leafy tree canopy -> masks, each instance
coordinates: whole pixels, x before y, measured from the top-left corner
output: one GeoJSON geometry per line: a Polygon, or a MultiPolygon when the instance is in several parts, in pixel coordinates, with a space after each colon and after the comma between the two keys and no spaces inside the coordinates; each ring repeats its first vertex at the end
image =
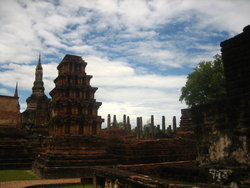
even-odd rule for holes
{"type": "Polygon", "coordinates": [[[224,70],[221,55],[216,55],[214,56],[214,60],[212,61],[203,61],[199,63],[192,73],[188,74],[187,81],[184,87],[182,87],[181,91],[181,95],[179,99],[180,101],[184,100],[186,104],[190,107],[196,105],[204,104],[212,101],[224,98],[226,95],[225,83],[224,70]]]}

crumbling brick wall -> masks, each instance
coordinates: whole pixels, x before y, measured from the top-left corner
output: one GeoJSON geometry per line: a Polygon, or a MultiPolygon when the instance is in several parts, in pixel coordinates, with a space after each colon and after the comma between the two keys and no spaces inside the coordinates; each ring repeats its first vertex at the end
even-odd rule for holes
{"type": "Polygon", "coordinates": [[[195,107],[192,108],[193,118],[193,123],[196,127],[196,131],[198,156],[198,161],[203,165],[217,163],[221,163],[230,165],[237,164],[249,164],[249,150],[250,152],[249,143],[249,124],[250,100],[248,102],[248,105],[246,105],[244,97],[250,98],[250,95],[246,95],[241,98],[232,98],[208,104],[195,107]]]}
{"type": "Polygon", "coordinates": [[[198,161],[202,164],[211,164],[216,163],[230,165],[236,164],[249,165],[250,161],[249,155],[250,147],[249,141],[250,135],[250,66],[250,25],[244,28],[243,33],[221,43],[222,49],[222,57],[225,71],[226,83],[226,87],[228,95],[226,99],[209,104],[197,106],[192,108],[192,115],[193,123],[196,128],[196,135],[198,140],[197,144],[198,154],[198,161]]]}

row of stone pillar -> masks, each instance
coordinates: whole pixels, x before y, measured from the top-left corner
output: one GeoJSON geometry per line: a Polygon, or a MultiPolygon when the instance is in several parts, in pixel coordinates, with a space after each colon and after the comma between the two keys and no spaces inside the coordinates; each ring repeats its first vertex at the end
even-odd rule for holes
{"type": "MultiPolygon", "coordinates": [[[[108,114],[107,125],[108,130],[112,129],[111,128],[111,127],[116,128],[123,128],[128,131],[130,132],[131,130],[130,117],[125,115],[123,115],[123,121],[121,126],[121,124],[117,122],[116,115],[113,116],[113,120],[111,123],[111,116],[112,115],[108,114]]],[[[160,125],[155,126],[154,121],[154,116],[152,115],[151,114],[150,125],[149,127],[146,127],[146,137],[149,138],[154,138],[157,132],[161,132],[159,131],[161,130],[160,125]],[[156,130],[155,128],[156,126],[156,130]]],[[[162,116],[162,133],[164,134],[167,132],[176,132],[177,127],[176,118],[174,115],[173,117],[172,123],[173,127],[173,131],[172,131],[171,125],[169,125],[166,132],[166,128],[165,116],[162,116]]],[[[136,119],[136,123],[137,125],[135,129],[136,131],[136,135],[137,139],[141,139],[143,135],[142,136],[143,130],[143,122],[142,117],[137,117],[136,119]]]]}
{"type": "MultiPolygon", "coordinates": [[[[150,126],[145,128],[145,133],[144,137],[149,138],[155,138],[156,134],[160,132],[161,130],[160,125],[155,126],[154,121],[154,117],[155,116],[151,115],[150,124],[150,126]]],[[[137,117],[137,122],[136,131],[137,139],[141,139],[142,137],[142,130],[143,128],[142,117],[137,117]]],[[[166,130],[165,116],[162,116],[162,133],[165,134],[167,133],[165,132],[172,132],[171,127],[171,125],[168,126],[167,131],[166,130]]],[[[175,134],[176,130],[176,118],[174,115],[173,120],[173,131],[175,134]]]]}
{"type": "Polygon", "coordinates": [[[113,117],[113,121],[111,124],[111,118],[110,114],[108,114],[107,125],[108,130],[112,129],[111,128],[111,127],[116,128],[123,128],[128,131],[131,131],[130,117],[125,115],[123,115],[123,120],[122,127],[118,127],[120,126],[117,121],[116,116],[115,114],[113,117]]]}

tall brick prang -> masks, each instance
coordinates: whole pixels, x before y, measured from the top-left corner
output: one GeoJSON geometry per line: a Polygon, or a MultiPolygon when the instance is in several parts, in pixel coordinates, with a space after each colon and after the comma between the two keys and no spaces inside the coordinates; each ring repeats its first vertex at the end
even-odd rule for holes
{"type": "Polygon", "coordinates": [[[55,83],[55,88],[49,93],[52,97],[51,108],[51,118],[49,135],[54,136],[70,135],[74,136],[81,135],[95,135],[101,130],[101,126],[103,119],[99,116],[97,112],[102,103],[98,102],[94,99],[94,95],[97,89],[96,87],[90,87],[90,79],[93,77],[85,73],[85,68],[87,64],[80,56],[70,55],[66,55],[61,62],[57,67],[59,75],[54,81],[55,83]]]}

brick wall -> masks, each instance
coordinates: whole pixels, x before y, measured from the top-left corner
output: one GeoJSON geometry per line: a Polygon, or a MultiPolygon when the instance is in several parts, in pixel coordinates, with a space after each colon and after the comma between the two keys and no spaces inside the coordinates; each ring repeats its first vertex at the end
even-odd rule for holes
{"type": "Polygon", "coordinates": [[[15,127],[20,126],[20,108],[19,104],[18,99],[17,97],[5,96],[0,96],[0,126],[10,126],[15,127]]]}

